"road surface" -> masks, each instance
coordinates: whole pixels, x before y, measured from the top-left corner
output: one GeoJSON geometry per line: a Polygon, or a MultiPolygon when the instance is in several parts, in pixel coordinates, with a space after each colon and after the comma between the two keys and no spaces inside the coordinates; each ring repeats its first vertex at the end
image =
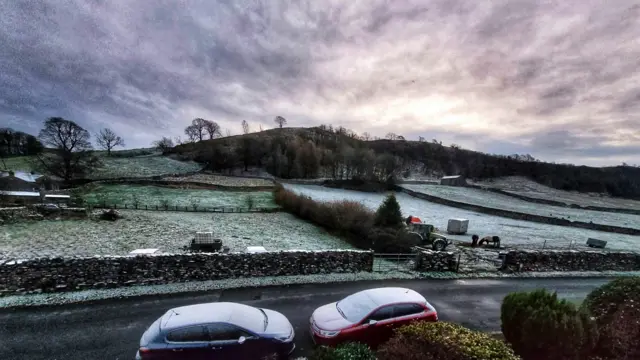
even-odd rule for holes
{"type": "Polygon", "coordinates": [[[296,330],[296,356],[307,356],[312,348],[307,332],[309,316],[318,306],[335,301],[354,292],[369,288],[387,286],[399,286],[413,289],[424,295],[437,309],[441,320],[457,322],[473,329],[495,331],[500,329],[500,305],[504,295],[514,291],[529,291],[540,287],[557,291],[560,297],[579,302],[593,289],[607,282],[607,279],[577,279],[416,280],[377,281],[331,284],[302,285],[217,291],[199,295],[179,295],[158,299],[132,299],[106,302],[90,305],[70,305],[32,309],[0,309],[0,359],[40,360],[111,359],[133,359],[139,344],[139,337],[151,323],[170,308],[195,303],[218,301],[240,302],[254,306],[268,308],[281,312],[289,318],[296,330]]]}

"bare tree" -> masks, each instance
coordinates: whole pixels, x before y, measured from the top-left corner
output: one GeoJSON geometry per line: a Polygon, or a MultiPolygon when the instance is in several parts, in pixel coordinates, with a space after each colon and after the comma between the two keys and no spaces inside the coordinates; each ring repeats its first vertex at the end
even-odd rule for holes
{"type": "Polygon", "coordinates": [[[397,140],[398,136],[398,135],[392,132],[388,132],[390,133],[387,133],[386,138],[390,140],[397,140]]]}
{"type": "Polygon", "coordinates": [[[367,141],[369,141],[371,138],[371,134],[367,132],[364,132],[362,135],[362,140],[367,141]]]}
{"type": "Polygon", "coordinates": [[[418,139],[419,142],[424,142],[425,140],[426,139],[422,136],[419,136],[418,139]]]}
{"type": "Polygon", "coordinates": [[[104,128],[98,133],[96,141],[99,147],[107,151],[107,155],[109,156],[111,155],[111,151],[114,147],[119,146],[125,147],[124,141],[121,137],[116,135],[112,130],[108,128],[104,128]]]}
{"type": "Polygon", "coordinates": [[[181,145],[185,143],[182,139],[181,136],[175,136],[173,140],[175,145],[181,145]]]}
{"type": "Polygon", "coordinates": [[[221,128],[217,122],[209,120],[204,120],[204,128],[207,134],[209,135],[209,139],[213,139],[213,138],[221,136],[221,128]]]}
{"type": "Polygon", "coordinates": [[[47,145],[54,150],[37,156],[37,164],[42,170],[48,174],[60,177],[67,181],[77,177],[81,177],[87,174],[94,168],[99,165],[99,161],[93,154],[93,148],[90,141],[90,136],[89,132],[74,122],[58,117],[53,117],[46,120],[44,124],[44,128],[39,132],[39,138],[43,144],[47,145]]]}
{"type": "Polygon", "coordinates": [[[261,123],[259,126],[259,130],[260,132],[264,131],[263,126],[261,123]]]}
{"type": "Polygon", "coordinates": [[[245,134],[249,134],[250,130],[248,122],[245,120],[243,120],[242,123],[243,133],[245,134]]]}
{"type": "Polygon", "coordinates": [[[162,139],[152,142],[152,146],[158,150],[162,151],[163,153],[168,150],[174,147],[174,144],[171,138],[167,137],[163,137],[162,139]]]}
{"type": "Polygon", "coordinates": [[[201,118],[193,119],[191,124],[185,128],[185,134],[189,137],[190,141],[202,141],[204,138],[206,125],[206,120],[201,118]]]}
{"type": "Polygon", "coordinates": [[[226,133],[225,131],[226,137],[228,137],[232,136],[231,130],[230,129],[226,129],[226,133]]]}
{"type": "Polygon", "coordinates": [[[283,128],[283,126],[287,124],[287,120],[284,117],[280,116],[276,116],[274,120],[275,123],[278,124],[279,128],[283,128]]]}

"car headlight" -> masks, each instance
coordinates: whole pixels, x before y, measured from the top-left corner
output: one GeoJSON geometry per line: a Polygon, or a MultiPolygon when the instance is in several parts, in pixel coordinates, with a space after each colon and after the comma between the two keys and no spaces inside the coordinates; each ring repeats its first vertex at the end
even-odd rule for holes
{"type": "Polygon", "coordinates": [[[326,337],[333,337],[337,336],[340,332],[341,331],[332,331],[322,330],[318,329],[319,336],[320,335],[326,337]]]}

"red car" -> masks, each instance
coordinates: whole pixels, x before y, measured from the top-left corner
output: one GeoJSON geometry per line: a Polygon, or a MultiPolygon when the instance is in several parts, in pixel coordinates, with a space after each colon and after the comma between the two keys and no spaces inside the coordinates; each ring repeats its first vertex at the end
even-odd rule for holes
{"type": "Polygon", "coordinates": [[[315,344],[331,346],[346,342],[361,342],[373,347],[383,343],[391,337],[394,329],[408,324],[415,321],[426,321],[433,322],[438,321],[438,316],[435,308],[421,295],[414,290],[394,287],[365,290],[351,295],[337,302],[325,305],[315,310],[310,319],[311,334],[315,344]]]}

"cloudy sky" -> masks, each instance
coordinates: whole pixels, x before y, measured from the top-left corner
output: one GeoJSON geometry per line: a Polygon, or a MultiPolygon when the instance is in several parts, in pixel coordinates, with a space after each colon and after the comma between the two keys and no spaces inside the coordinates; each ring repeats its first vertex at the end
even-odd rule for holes
{"type": "Polygon", "coordinates": [[[380,136],[392,131],[413,140],[421,136],[489,153],[529,153],[542,160],[597,165],[640,163],[640,6],[631,0],[497,0],[345,1],[341,0],[285,1],[141,0],[0,0],[0,124],[36,134],[45,118],[56,115],[71,119],[93,132],[107,125],[123,136],[129,147],[147,146],[161,135],[177,136],[194,117],[210,118],[237,134],[244,118],[254,127],[272,128],[275,115],[285,116],[290,126],[337,125],[380,136]]]}

